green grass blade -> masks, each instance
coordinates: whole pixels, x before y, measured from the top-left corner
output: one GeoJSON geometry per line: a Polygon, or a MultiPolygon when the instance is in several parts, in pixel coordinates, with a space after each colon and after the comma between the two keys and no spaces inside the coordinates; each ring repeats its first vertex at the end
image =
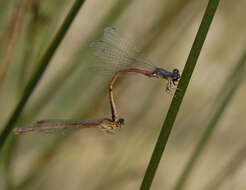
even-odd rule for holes
{"type": "MultiPolygon", "coordinates": [[[[232,84],[230,85],[229,90],[226,95],[225,95],[223,100],[217,109],[207,126],[202,137],[191,156],[191,157],[186,166],[184,170],[179,178],[177,183],[175,187],[174,188],[175,190],[179,190],[183,189],[184,185],[188,178],[194,166],[205,147],[209,140],[220,118],[229,104],[238,88],[241,83],[242,83],[244,75],[244,70],[242,66],[244,66],[246,61],[246,51],[245,51],[240,59],[234,72],[234,79],[232,84]]],[[[222,92],[223,91],[227,90],[224,88],[222,88],[222,92]]],[[[228,79],[232,78],[230,76],[228,79]]],[[[221,93],[219,93],[219,97],[221,93]]]]}
{"type": "Polygon", "coordinates": [[[22,111],[31,94],[41,78],[46,68],[60,43],[65,35],[71,24],[78,12],[81,6],[84,2],[84,0],[76,0],[74,4],[65,19],[62,25],[56,34],[53,40],[44,54],[41,59],[37,70],[33,75],[30,80],[25,89],[23,95],[14,111],[6,125],[3,130],[0,136],[0,150],[1,150],[3,146],[5,141],[10,133],[14,125],[22,111]]]}
{"type": "Polygon", "coordinates": [[[185,93],[198,58],[203,45],[210,26],[216,11],[219,1],[220,0],[210,0],[208,4],[204,15],[192,47],[185,66],[183,72],[182,76],[179,83],[178,88],[182,90],[176,92],[174,96],[178,98],[173,98],[172,102],[169,109],[161,131],[154,150],[146,172],[142,183],[140,189],[143,190],[150,189],[152,182],[158,166],[164,150],[167,143],[168,138],[172,128],[185,93]]]}
{"type": "Polygon", "coordinates": [[[12,174],[10,170],[11,166],[11,164],[10,163],[14,160],[11,158],[15,157],[13,155],[14,151],[17,146],[15,146],[17,142],[17,137],[16,139],[13,133],[12,135],[10,135],[6,142],[4,147],[2,151],[3,152],[3,156],[1,158],[0,162],[3,170],[1,171],[5,174],[3,176],[2,174],[1,180],[5,182],[5,189],[12,189],[13,185],[13,181],[12,174]],[[12,147],[14,148],[9,148],[12,147]]]}

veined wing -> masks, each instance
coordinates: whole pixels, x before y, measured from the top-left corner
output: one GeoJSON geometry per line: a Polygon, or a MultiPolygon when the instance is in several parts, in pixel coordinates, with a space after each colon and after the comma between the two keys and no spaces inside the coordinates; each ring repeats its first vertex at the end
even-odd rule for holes
{"type": "Polygon", "coordinates": [[[64,127],[68,125],[70,126],[77,125],[90,125],[101,124],[99,123],[103,120],[102,119],[92,120],[71,120],[55,119],[50,119],[46,120],[41,120],[36,122],[35,124],[38,126],[46,125],[57,126],[55,125],[60,126],[64,126],[64,127]]]}
{"type": "Polygon", "coordinates": [[[64,133],[68,131],[73,131],[74,129],[93,128],[100,128],[99,126],[102,120],[84,120],[86,121],[80,120],[55,120],[51,119],[53,120],[44,120],[38,121],[31,126],[25,127],[15,128],[14,130],[17,134],[35,131],[39,132],[52,133],[64,133]]]}
{"type": "Polygon", "coordinates": [[[141,56],[140,52],[133,43],[132,43],[128,40],[122,36],[118,30],[112,27],[108,27],[104,29],[104,36],[102,40],[95,41],[91,43],[91,46],[94,51],[95,56],[99,58],[103,63],[108,63],[106,64],[99,64],[92,67],[92,69],[95,68],[94,70],[103,70],[103,67],[105,67],[105,70],[111,70],[114,72],[121,69],[132,67],[142,68],[143,69],[147,67],[149,71],[149,69],[154,70],[156,67],[149,61],[141,56]]]}
{"type": "Polygon", "coordinates": [[[104,41],[111,45],[111,46],[116,48],[120,50],[126,54],[130,57],[136,57],[141,54],[140,53],[139,49],[135,46],[133,42],[132,42],[121,34],[116,28],[112,27],[107,27],[104,29],[104,33],[103,40],[104,41]]]}

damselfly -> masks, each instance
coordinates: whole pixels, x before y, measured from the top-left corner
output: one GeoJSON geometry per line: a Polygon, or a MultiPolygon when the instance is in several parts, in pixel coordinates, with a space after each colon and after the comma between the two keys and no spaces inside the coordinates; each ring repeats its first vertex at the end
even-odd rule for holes
{"type": "Polygon", "coordinates": [[[112,88],[114,83],[120,74],[131,72],[142,74],[149,77],[161,78],[167,80],[166,91],[170,92],[173,86],[175,86],[178,81],[180,77],[179,70],[175,68],[172,72],[166,70],[162,68],[157,67],[144,57],[132,42],[122,36],[120,32],[114,27],[108,27],[104,29],[104,35],[102,40],[98,40],[91,43],[91,46],[94,51],[95,56],[99,58],[102,63],[92,67],[94,71],[95,70],[98,72],[113,72],[114,75],[109,85],[109,97],[112,114],[112,119],[113,121],[117,119],[117,113],[115,104],[113,99],[112,88]]]}
{"type": "Polygon", "coordinates": [[[113,120],[106,118],[102,118],[104,119],[90,120],[85,121],[81,120],[44,120],[38,121],[31,126],[25,127],[15,128],[14,131],[17,135],[18,134],[35,131],[46,132],[64,132],[68,130],[75,129],[93,128],[97,128],[101,129],[106,132],[110,133],[114,133],[115,129],[117,129],[121,128],[124,124],[124,119],[121,118],[116,121],[111,121],[113,120]]]}

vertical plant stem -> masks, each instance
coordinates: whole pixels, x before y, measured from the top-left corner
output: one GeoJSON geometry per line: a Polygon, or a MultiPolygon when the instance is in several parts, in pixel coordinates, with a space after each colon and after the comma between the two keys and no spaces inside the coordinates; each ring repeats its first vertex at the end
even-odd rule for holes
{"type": "Polygon", "coordinates": [[[1,66],[0,71],[0,89],[2,86],[3,80],[7,72],[8,67],[14,52],[15,47],[21,28],[25,15],[28,11],[28,4],[29,6],[28,0],[25,0],[21,1],[19,6],[17,9],[17,14],[15,14],[16,16],[12,19],[15,20],[13,30],[11,33],[10,39],[7,50],[6,55],[1,66]]]}
{"type": "Polygon", "coordinates": [[[219,1],[220,0],[210,0],[205,11],[204,15],[195,39],[193,44],[189,55],[184,68],[182,76],[179,83],[178,88],[182,90],[176,91],[174,97],[170,106],[165,120],[154,150],[146,172],[142,183],[140,189],[143,190],[150,189],[153,179],[159,164],[161,158],[169,137],[172,128],[184,96],[186,90],[195,67],[201,50],[208,32],[210,26],[215,14],[219,1]]]}
{"type": "Polygon", "coordinates": [[[6,139],[10,133],[14,125],[22,111],[31,94],[35,88],[42,76],[44,72],[55,52],[60,43],[65,35],[71,24],[85,0],[76,0],[74,4],[65,19],[48,48],[44,54],[39,62],[37,71],[34,73],[26,87],[24,91],[23,95],[10,118],[3,130],[0,136],[0,152],[2,148],[6,139]]]}
{"type": "Polygon", "coordinates": [[[14,155],[12,154],[16,151],[14,151],[17,146],[15,146],[17,142],[17,137],[16,139],[13,133],[12,135],[10,135],[6,142],[4,147],[2,151],[3,152],[3,156],[1,157],[1,161],[0,161],[3,167],[3,173],[4,173],[1,178],[2,181],[5,181],[5,189],[13,189],[13,180],[11,170],[11,166],[10,164],[13,160],[14,155]],[[9,147],[13,147],[12,149],[9,147]]]}
{"type": "MultiPolygon", "coordinates": [[[[199,142],[191,156],[191,157],[186,166],[184,170],[179,178],[177,183],[174,188],[174,190],[179,190],[183,189],[184,185],[188,178],[198,159],[208,142],[216,126],[216,125],[224,112],[226,108],[232,99],[239,86],[242,82],[243,81],[244,73],[245,73],[243,67],[242,67],[246,61],[246,52],[244,52],[243,56],[240,58],[239,63],[237,66],[237,68],[241,68],[240,73],[236,68],[235,72],[236,73],[237,73],[236,77],[233,81],[233,83],[229,86],[231,87],[225,96],[223,100],[216,111],[205,130],[200,141],[199,142]]],[[[224,89],[223,87],[222,90],[224,89]]]]}

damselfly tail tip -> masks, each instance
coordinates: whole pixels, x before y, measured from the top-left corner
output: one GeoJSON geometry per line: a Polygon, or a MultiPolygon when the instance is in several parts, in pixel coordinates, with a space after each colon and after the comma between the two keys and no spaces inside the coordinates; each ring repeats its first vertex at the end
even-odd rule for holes
{"type": "Polygon", "coordinates": [[[23,131],[19,130],[19,128],[14,128],[13,130],[15,134],[22,134],[20,133],[23,131]]]}

